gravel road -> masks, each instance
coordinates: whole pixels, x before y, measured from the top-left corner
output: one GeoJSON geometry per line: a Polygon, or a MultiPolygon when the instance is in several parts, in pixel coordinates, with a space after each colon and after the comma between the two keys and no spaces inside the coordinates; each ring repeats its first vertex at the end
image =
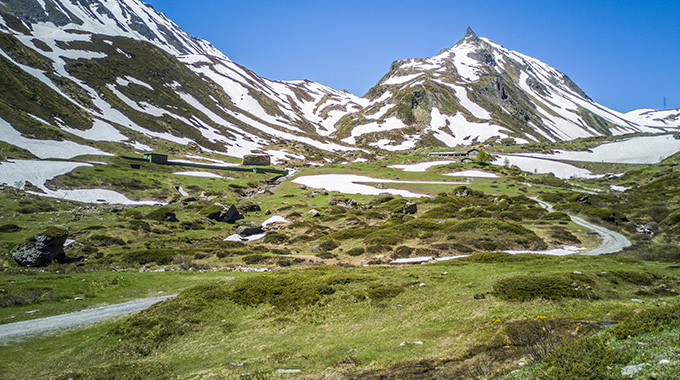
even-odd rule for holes
{"type": "Polygon", "coordinates": [[[97,322],[143,310],[156,303],[176,296],[176,294],[165,296],[141,299],[118,304],[93,308],[71,313],[37,319],[1,325],[0,326],[0,344],[13,340],[40,333],[53,333],[60,330],[77,328],[97,322]]]}
{"type": "MultiPolygon", "coordinates": [[[[594,256],[618,252],[631,245],[630,241],[624,236],[616,232],[591,223],[579,217],[569,215],[572,221],[597,233],[602,239],[602,244],[598,247],[579,254],[594,256]]],[[[553,212],[553,206],[547,202],[533,198],[544,208],[549,212],[553,212]]]]}

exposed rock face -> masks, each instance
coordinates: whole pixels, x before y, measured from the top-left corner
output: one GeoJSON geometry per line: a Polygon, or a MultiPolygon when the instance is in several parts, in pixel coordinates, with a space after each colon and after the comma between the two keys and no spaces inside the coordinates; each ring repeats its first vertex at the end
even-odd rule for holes
{"type": "Polygon", "coordinates": [[[271,164],[270,156],[262,154],[258,154],[254,155],[244,155],[242,165],[247,166],[270,166],[271,164]]]}
{"type": "Polygon", "coordinates": [[[69,260],[64,253],[63,247],[68,235],[67,231],[57,228],[49,228],[49,229],[35,235],[15,249],[11,254],[15,261],[20,265],[26,267],[38,267],[47,265],[55,260],[59,262],[65,262],[69,260]]]}

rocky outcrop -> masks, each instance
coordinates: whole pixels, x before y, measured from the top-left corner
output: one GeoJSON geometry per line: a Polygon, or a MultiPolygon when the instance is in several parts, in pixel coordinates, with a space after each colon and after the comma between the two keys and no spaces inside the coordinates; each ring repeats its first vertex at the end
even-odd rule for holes
{"type": "Polygon", "coordinates": [[[35,235],[15,249],[11,254],[14,259],[20,266],[29,267],[37,267],[49,265],[53,260],[61,263],[71,261],[66,256],[64,250],[64,244],[68,236],[68,231],[58,228],[53,227],[35,235]]]}

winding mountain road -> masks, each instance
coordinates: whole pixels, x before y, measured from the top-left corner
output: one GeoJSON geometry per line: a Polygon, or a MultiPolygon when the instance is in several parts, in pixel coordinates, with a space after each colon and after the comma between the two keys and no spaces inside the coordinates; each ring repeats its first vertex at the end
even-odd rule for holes
{"type": "Polygon", "coordinates": [[[150,298],[140,299],[119,304],[105,306],[54,316],[0,325],[0,345],[9,341],[19,339],[31,335],[42,333],[53,333],[60,330],[71,329],[91,324],[108,319],[129,314],[146,309],[156,303],[176,296],[176,294],[150,298]]]}
{"type": "MultiPolygon", "coordinates": [[[[630,241],[624,236],[616,232],[600,226],[591,223],[579,217],[569,215],[572,221],[577,224],[587,228],[598,234],[602,238],[602,242],[599,247],[580,253],[582,255],[587,255],[591,256],[600,255],[618,252],[631,245],[630,241]]],[[[553,206],[547,202],[534,198],[539,204],[549,212],[553,212],[553,206]]]]}

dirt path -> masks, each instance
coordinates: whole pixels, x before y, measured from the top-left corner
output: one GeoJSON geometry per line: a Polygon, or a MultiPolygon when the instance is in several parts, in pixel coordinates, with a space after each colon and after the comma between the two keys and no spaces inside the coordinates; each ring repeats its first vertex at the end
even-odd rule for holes
{"type": "Polygon", "coordinates": [[[165,296],[141,299],[118,304],[93,308],[71,313],[8,324],[0,325],[0,344],[7,343],[8,341],[20,339],[30,335],[42,333],[53,333],[60,330],[72,329],[95,323],[104,320],[125,315],[146,309],[156,303],[176,296],[176,294],[165,296]]]}
{"type": "MultiPolygon", "coordinates": [[[[631,245],[630,241],[623,235],[608,229],[591,223],[579,217],[569,215],[572,221],[577,224],[587,228],[595,232],[602,238],[602,242],[599,247],[580,253],[583,255],[600,255],[618,252],[631,245]]],[[[546,202],[536,199],[535,200],[549,212],[553,212],[553,206],[546,202]]]]}

